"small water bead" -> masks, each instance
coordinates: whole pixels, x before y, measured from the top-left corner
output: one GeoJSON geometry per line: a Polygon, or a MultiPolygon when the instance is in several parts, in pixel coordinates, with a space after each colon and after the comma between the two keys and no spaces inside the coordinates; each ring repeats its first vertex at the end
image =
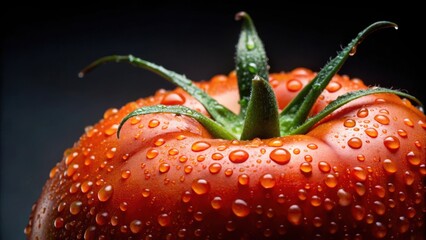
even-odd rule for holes
{"type": "Polygon", "coordinates": [[[411,186],[414,182],[415,180],[415,176],[410,170],[406,170],[408,171],[405,171],[404,176],[404,181],[407,186],[411,186]]]}
{"type": "Polygon", "coordinates": [[[320,161],[318,164],[318,168],[319,168],[321,172],[327,173],[331,171],[331,167],[329,163],[324,161],[320,161]]]}
{"type": "Polygon", "coordinates": [[[150,128],[154,128],[160,125],[160,121],[156,119],[151,119],[148,124],[149,129],[150,128]]]}
{"type": "Polygon", "coordinates": [[[317,207],[321,205],[322,204],[322,200],[321,197],[320,197],[316,195],[315,195],[311,197],[311,201],[310,202],[312,206],[317,207]]]}
{"type": "Polygon", "coordinates": [[[396,172],[397,172],[398,167],[396,163],[393,161],[389,159],[385,159],[384,161],[383,159],[383,167],[386,172],[390,174],[392,174],[396,172]]]}
{"type": "Polygon", "coordinates": [[[352,119],[348,119],[344,121],[343,125],[346,127],[351,128],[355,126],[356,126],[356,121],[352,119]]]}
{"type": "Polygon", "coordinates": [[[307,174],[312,172],[312,165],[308,162],[304,162],[302,163],[301,163],[299,168],[302,173],[306,173],[307,174]]]}
{"type": "Polygon", "coordinates": [[[358,182],[356,183],[355,184],[355,192],[360,196],[366,195],[365,194],[367,190],[364,184],[363,184],[359,182],[358,182]]]}
{"type": "Polygon", "coordinates": [[[120,210],[123,212],[127,211],[128,207],[128,203],[126,202],[121,202],[119,206],[120,210]]]}
{"type": "Polygon", "coordinates": [[[98,197],[99,201],[104,202],[108,201],[111,197],[113,193],[113,187],[110,185],[104,185],[98,192],[98,197]]]}
{"type": "Polygon", "coordinates": [[[247,66],[248,69],[250,73],[257,73],[258,71],[257,65],[256,64],[252,62],[253,63],[249,63],[247,66]]]}
{"type": "Polygon", "coordinates": [[[269,174],[264,174],[264,175],[260,177],[259,182],[262,187],[266,189],[270,189],[274,187],[276,183],[275,177],[273,175],[269,174]]]}
{"type": "Polygon", "coordinates": [[[171,221],[171,217],[166,213],[162,213],[164,214],[160,214],[157,218],[157,222],[158,222],[160,226],[165,227],[170,225],[171,221]]]}
{"type": "Polygon", "coordinates": [[[234,163],[242,163],[246,161],[249,157],[249,155],[246,151],[242,150],[233,150],[229,155],[229,160],[234,163]]]}
{"type": "Polygon", "coordinates": [[[410,224],[409,220],[405,217],[404,216],[400,216],[398,219],[398,225],[397,223],[398,228],[398,232],[402,234],[407,232],[409,230],[410,224]]]}
{"type": "Polygon", "coordinates": [[[104,113],[103,118],[106,119],[112,116],[113,116],[118,113],[118,109],[116,108],[111,108],[107,109],[104,113]]]}
{"type": "Polygon", "coordinates": [[[211,145],[207,142],[203,141],[198,141],[194,143],[193,143],[191,147],[191,150],[195,152],[200,152],[205,150],[209,148],[210,148],[211,145]]]}
{"type": "Polygon", "coordinates": [[[140,232],[142,229],[142,223],[141,221],[136,219],[137,220],[134,220],[130,223],[129,228],[130,226],[130,231],[135,234],[140,232]]]}
{"type": "Polygon", "coordinates": [[[336,203],[329,198],[325,198],[323,204],[324,208],[326,211],[330,211],[334,208],[335,204],[336,203]]]}
{"type": "Polygon", "coordinates": [[[89,226],[85,231],[83,236],[84,240],[94,240],[96,236],[96,227],[94,226],[89,226]]]}
{"type": "Polygon", "coordinates": [[[365,156],[361,154],[357,155],[357,160],[361,162],[364,162],[365,160],[365,156]]]}
{"type": "Polygon", "coordinates": [[[406,154],[406,158],[409,163],[414,166],[416,166],[420,165],[421,161],[420,157],[417,155],[412,151],[411,151],[406,154]]]}
{"type": "Polygon", "coordinates": [[[283,146],[283,143],[281,139],[272,139],[272,140],[268,142],[268,146],[273,147],[279,147],[283,146]]]}
{"type": "Polygon", "coordinates": [[[318,147],[315,143],[311,143],[307,145],[308,148],[312,150],[314,150],[318,149],[318,147]]]}
{"type": "Polygon", "coordinates": [[[390,123],[390,119],[385,115],[381,114],[376,114],[378,115],[375,115],[374,119],[379,123],[384,125],[388,125],[390,123]]]}
{"type": "Polygon", "coordinates": [[[383,186],[377,185],[375,187],[374,185],[373,191],[376,196],[380,198],[384,198],[386,194],[386,190],[383,186]]]}
{"type": "Polygon", "coordinates": [[[307,193],[305,189],[299,189],[297,193],[297,195],[299,199],[299,200],[303,201],[307,199],[307,193]]]}
{"type": "Polygon", "coordinates": [[[281,165],[286,164],[290,161],[291,157],[291,156],[290,152],[283,148],[277,148],[272,151],[269,156],[271,160],[272,160],[276,163],[281,165]]]}
{"type": "Polygon", "coordinates": [[[198,155],[196,159],[198,163],[199,162],[203,162],[206,158],[206,156],[204,155],[198,155]]]}
{"type": "Polygon", "coordinates": [[[398,138],[393,136],[389,136],[384,139],[384,142],[383,142],[386,148],[392,151],[395,151],[399,149],[400,147],[400,142],[398,138]]]}
{"type": "Polygon", "coordinates": [[[193,167],[189,165],[185,165],[184,168],[184,172],[187,174],[191,173],[193,169],[193,167]]]}
{"type": "Polygon", "coordinates": [[[349,147],[353,148],[354,149],[358,149],[362,147],[362,140],[360,138],[356,137],[353,137],[349,139],[347,143],[349,147]]]}
{"type": "Polygon", "coordinates": [[[121,178],[125,180],[126,179],[128,179],[131,175],[131,171],[129,170],[122,170],[121,173],[121,178]]]}
{"type": "Polygon", "coordinates": [[[245,217],[249,215],[250,211],[250,209],[246,201],[245,201],[241,199],[236,199],[232,204],[232,210],[234,214],[238,217],[245,217]]]}
{"type": "Polygon", "coordinates": [[[302,208],[297,205],[291,205],[288,210],[287,216],[287,220],[292,224],[295,225],[299,225],[302,223],[303,217],[302,208]]]}
{"type": "Polygon", "coordinates": [[[414,127],[414,124],[412,120],[408,118],[404,118],[403,121],[405,125],[410,127],[414,127]]]}
{"type": "Polygon", "coordinates": [[[330,188],[332,188],[336,187],[338,182],[336,177],[332,174],[328,174],[326,177],[326,179],[324,181],[326,185],[330,188]]]}
{"type": "Polygon", "coordinates": [[[426,176],[426,164],[420,164],[419,167],[419,171],[422,176],[426,176]]]}
{"type": "Polygon", "coordinates": [[[166,94],[165,94],[162,100],[161,99],[161,104],[168,105],[181,105],[185,103],[185,98],[182,94],[173,92],[171,92],[166,94]]]}
{"type": "Polygon", "coordinates": [[[188,158],[187,156],[183,155],[182,154],[179,158],[179,162],[182,163],[183,163],[187,162],[188,158]]]}
{"type": "Polygon", "coordinates": [[[421,142],[418,140],[417,139],[414,143],[415,146],[420,149],[422,146],[421,142]]]}
{"type": "Polygon", "coordinates": [[[378,136],[378,131],[374,128],[368,128],[363,131],[370,137],[375,138],[378,136]]]}
{"type": "Polygon", "coordinates": [[[67,169],[66,173],[68,177],[72,177],[75,174],[79,167],[79,164],[71,164],[73,165],[69,165],[69,167],[67,169]]]}
{"type": "Polygon", "coordinates": [[[365,208],[360,205],[356,205],[352,207],[352,212],[351,210],[353,218],[357,221],[360,221],[364,219],[366,211],[365,208]]]}
{"type": "Polygon", "coordinates": [[[224,156],[220,153],[213,153],[211,157],[213,160],[221,160],[223,157],[224,156]]]}
{"type": "Polygon", "coordinates": [[[383,223],[379,222],[375,222],[374,226],[373,224],[373,229],[372,231],[374,236],[379,239],[384,238],[387,234],[387,229],[385,225],[383,223]]]}
{"type": "Polygon", "coordinates": [[[299,148],[295,148],[294,150],[293,148],[293,153],[296,155],[300,154],[300,149],[299,148]]]}
{"type": "Polygon", "coordinates": [[[56,166],[52,168],[49,173],[49,178],[51,179],[59,172],[59,168],[56,166]]]}
{"type": "Polygon", "coordinates": [[[107,151],[106,154],[106,158],[108,159],[112,159],[114,156],[116,152],[117,148],[113,147],[107,151]]]}
{"type": "Polygon", "coordinates": [[[362,109],[359,109],[357,113],[357,117],[362,118],[363,118],[367,117],[369,113],[368,109],[364,108],[360,108],[362,109]]]}
{"type": "Polygon", "coordinates": [[[386,211],[386,206],[380,201],[374,201],[373,206],[373,208],[376,213],[376,214],[380,215],[384,215],[386,211]]]}
{"type": "Polygon", "coordinates": [[[303,86],[302,82],[300,80],[296,79],[292,79],[290,80],[286,83],[286,85],[287,89],[291,92],[295,92],[300,90],[303,86]]]}
{"type": "Polygon", "coordinates": [[[162,173],[167,173],[170,169],[170,165],[167,163],[161,163],[159,166],[159,172],[162,173]]]}
{"type": "Polygon", "coordinates": [[[210,184],[207,180],[203,179],[195,179],[192,183],[192,189],[196,194],[201,195],[208,193],[210,190],[210,184]]]}
{"type": "Polygon", "coordinates": [[[108,136],[111,136],[117,132],[119,125],[120,124],[113,124],[111,127],[105,130],[104,129],[104,134],[108,136]]]}
{"type": "Polygon", "coordinates": [[[61,217],[57,217],[54,221],[54,227],[58,229],[62,228],[64,226],[65,222],[63,218],[61,217]]]}
{"type": "Polygon", "coordinates": [[[109,219],[108,220],[109,215],[108,212],[99,212],[101,213],[97,213],[95,219],[96,223],[101,226],[107,224],[109,219]]]}
{"type": "Polygon", "coordinates": [[[357,180],[361,181],[365,181],[367,179],[368,173],[364,168],[360,167],[354,167],[352,171],[353,175],[357,180]]]}
{"type": "Polygon", "coordinates": [[[177,155],[178,153],[179,155],[179,150],[175,148],[171,148],[170,150],[169,148],[168,155],[173,156],[177,155]]]}
{"type": "Polygon", "coordinates": [[[326,88],[326,90],[330,92],[331,93],[338,91],[340,89],[341,89],[342,86],[339,82],[335,81],[330,81],[326,88]]]}
{"type": "Polygon", "coordinates": [[[75,201],[71,203],[70,206],[69,210],[72,215],[78,215],[76,214],[80,213],[83,203],[80,201],[75,201]]]}
{"type": "Polygon", "coordinates": [[[222,206],[222,202],[223,202],[221,197],[218,196],[214,197],[211,201],[211,205],[213,209],[217,210],[221,208],[222,206]]]}
{"type": "Polygon", "coordinates": [[[77,183],[72,184],[69,190],[70,193],[73,194],[75,193],[79,190],[81,183],[77,182],[77,183]]]}
{"type": "Polygon", "coordinates": [[[340,206],[349,206],[351,204],[352,200],[352,194],[351,194],[343,189],[339,189],[337,192],[337,197],[338,195],[339,200],[338,202],[340,206]]]}
{"type": "Polygon", "coordinates": [[[212,163],[209,167],[209,172],[212,174],[216,174],[220,172],[222,167],[222,165],[218,163],[212,163]]]}
{"type": "Polygon", "coordinates": [[[157,139],[154,143],[154,145],[158,147],[163,145],[165,142],[166,141],[162,138],[157,139]]]}
{"type": "Polygon", "coordinates": [[[313,158],[311,155],[305,155],[304,158],[305,161],[308,162],[312,162],[313,158]]]}
{"type": "Polygon", "coordinates": [[[249,180],[250,180],[249,176],[246,174],[242,174],[238,176],[238,182],[241,186],[245,186],[249,184],[249,180]]]}

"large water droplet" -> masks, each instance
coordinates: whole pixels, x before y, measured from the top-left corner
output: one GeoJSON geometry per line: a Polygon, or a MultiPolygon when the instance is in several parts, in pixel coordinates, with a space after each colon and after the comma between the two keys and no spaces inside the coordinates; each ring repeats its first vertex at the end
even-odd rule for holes
{"type": "Polygon", "coordinates": [[[209,172],[212,174],[216,174],[220,172],[222,167],[222,165],[218,163],[212,163],[209,167],[209,172]]]}
{"type": "Polygon", "coordinates": [[[69,210],[72,215],[78,215],[76,214],[80,213],[83,203],[80,201],[75,201],[71,203],[70,206],[69,210]]]}
{"type": "Polygon", "coordinates": [[[171,222],[171,218],[168,214],[164,213],[158,216],[157,220],[160,225],[160,226],[164,227],[169,226],[171,222]]]}
{"type": "Polygon", "coordinates": [[[385,138],[383,143],[386,147],[387,148],[391,151],[395,151],[399,149],[400,147],[400,142],[398,138],[394,136],[389,136],[385,138]]]}
{"type": "Polygon", "coordinates": [[[193,143],[191,147],[191,150],[195,152],[198,152],[203,151],[209,148],[210,148],[211,145],[207,142],[203,141],[198,141],[194,143],[193,143]]]}
{"type": "Polygon", "coordinates": [[[269,174],[264,174],[264,175],[260,177],[259,182],[262,187],[266,189],[269,189],[274,187],[276,183],[275,177],[273,175],[269,174]]]}
{"type": "Polygon", "coordinates": [[[196,194],[201,195],[208,193],[210,190],[210,185],[208,181],[204,179],[195,179],[192,183],[192,189],[196,194]]]}
{"type": "Polygon", "coordinates": [[[250,214],[250,209],[248,205],[244,200],[240,199],[236,199],[233,203],[232,206],[232,210],[234,214],[238,217],[245,217],[250,214]]]}
{"type": "Polygon", "coordinates": [[[108,201],[111,197],[113,193],[113,187],[110,185],[104,185],[98,192],[98,197],[99,201],[104,202],[108,201]]]}
{"type": "Polygon", "coordinates": [[[229,155],[229,160],[234,163],[242,163],[246,161],[249,157],[249,155],[246,151],[242,150],[233,150],[229,155]]]}
{"type": "Polygon", "coordinates": [[[291,155],[290,152],[283,148],[277,148],[272,151],[269,156],[271,160],[273,160],[275,163],[283,165],[283,164],[287,164],[290,160],[291,159],[291,155]]]}
{"type": "Polygon", "coordinates": [[[352,194],[351,194],[343,189],[339,189],[337,193],[338,198],[339,200],[338,202],[340,206],[349,206],[351,204],[352,200],[352,194]]]}
{"type": "Polygon", "coordinates": [[[245,186],[249,184],[249,176],[246,174],[242,174],[238,176],[238,182],[241,186],[245,186]]]}
{"type": "Polygon", "coordinates": [[[392,174],[396,172],[398,168],[397,164],[393,161],[389,159],[385,159],[384,161],[383,159],[383,167],[386,172],[392,174]]]}
{"type": "Polygon", "coordinates": [[[221,208],[222,206],[222,198],[218,196],[214,197],[211,201],[211,205],[213,209],[217,210],[221,208]]]}
{"type": "Polygon", "coordinates": [[[291,205],[288,210],[287,218],[290,223],[294,225],[299,225],[302,223],[303,215],[301,207],[300,207],[297,205],[291,205]]]}
{"type": "Polygon", "coordinates": [[[362,140],[360,138],[356,137],[353,137],[349,139],[348,142],[348,146],[354,149],[358,149],[362,147],[362,140]]]}

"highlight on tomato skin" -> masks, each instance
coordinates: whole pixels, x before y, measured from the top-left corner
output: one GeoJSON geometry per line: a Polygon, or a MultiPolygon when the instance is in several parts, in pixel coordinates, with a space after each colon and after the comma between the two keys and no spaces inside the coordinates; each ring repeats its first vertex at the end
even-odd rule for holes
{"type": "Polygon", "coordinates": [[[268,73],[267,57],[252,20],[246,12],[237,13],[237,20],[242,21],[242,28],[236,51],[236,69],[226,74],[219,74],[204,82],[193,82],[182,75],[134,56],[107,56],[94,62],[82,71],[82,75],[101,64],[109,62],[127,62],[160,75],[179,87],[170,91],[159,91],[154,94],[128,103],[120,108],[107,109],[100,121],[88,128],[70,149],[65,150],[61,161],[51,169],[38,201],[34,204],[28,225],[24,231],[27,239],[320,239],[423,239],[425,229],[426,115],[418,108],[422,106],[415,97],[394,90],[367,86],[361,80],[337,73],[344,62],[368,35],[380,29],[396,27],[394,23],[384,21],[374,23],[363,30],[340,52],[318,72],[302,67],[286,72],[268,73]]]}

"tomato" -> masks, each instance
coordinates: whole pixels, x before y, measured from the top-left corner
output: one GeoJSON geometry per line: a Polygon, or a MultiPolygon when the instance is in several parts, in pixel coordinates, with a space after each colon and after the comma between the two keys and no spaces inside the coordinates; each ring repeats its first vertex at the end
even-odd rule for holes
{"type": "Polygon", "coordinates": [[[226,75],[217,75],[204,82],[192,82],[181,75],[133,56],[108,56],[94,62],[83,73],[103,63],[113,61],[130,63],[156,73],[179,86],[171,91],[159,90],[154,95],[131,102],[119,109],[108,109],[101,120],[86,131],[53,168],[38,200],[34,205],[25,233],[28,239],[422,239],[425,228],[426,120],[420,104],[413,96],[393,90],[366,86],[360,79],[352,79],[337,72],[345,60],[354,53],[359,43],[369,34],[379,29],[397,26],[390,22],[377,22],[367,27],[318,73],[302,67],[289,72],[268,73],[267,57],[249,14],[239,13],[236,17],[244,22],[236,52],[236,70],[226,75]]]}

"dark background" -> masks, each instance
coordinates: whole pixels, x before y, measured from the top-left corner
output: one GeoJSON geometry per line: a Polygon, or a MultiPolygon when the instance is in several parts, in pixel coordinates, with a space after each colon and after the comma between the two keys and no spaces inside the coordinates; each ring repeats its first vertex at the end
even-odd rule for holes
{"type": "Polygon", "coordinates": [[[86,4],[61,2],[62,6],[48,5],[29,5],[21,2],[19,6],[3,6],[1,12],[2,21],[1,35],[1,151],[0,200],[1,206],[0,239],[24,239],[23,229],[26,225],[32,205],[37,199],[50,170],[61,158],[64,150],[72,145],[84,131],[84,127],[96,123],[102,116],[104,111],[111,107],[119,107],[130,101],[153,94],[160,87],[171,89],[172,85],[153,74],[124,64],[109,64],[98,69],[83,79],[78,79],[77,74],[85,65],[99,57],[112,54],[133,54],[183,74],[194,80],[204,80],[220,73],[226,74],[233,70],[234,49],[238,38],[241,23],[234,21],[234,14],[243,9],[250,14],[264,43],[270,62],[271,72],[288,71],[300,66],[307,67],[317,71],[361,30],[377,20],[392,20],[400,26],[398,31],[386,29],[371,36],[360,46],[356,55],[348,60],[339,73],[361,78],[369,85],[377,85],[405,90],[426,102],[426,97],[420,83],[424,78],[424,40],[418,35],[423,34],[424,26],[420,26],[421,7],[396,5],[384,7],[358,6],[344,7],[313,5],[293,5],[271,4],[263,0],[260,5],[246,1],[201,2],[151,3],[106,5],[105,2],[86,4]]]}

